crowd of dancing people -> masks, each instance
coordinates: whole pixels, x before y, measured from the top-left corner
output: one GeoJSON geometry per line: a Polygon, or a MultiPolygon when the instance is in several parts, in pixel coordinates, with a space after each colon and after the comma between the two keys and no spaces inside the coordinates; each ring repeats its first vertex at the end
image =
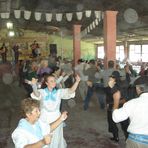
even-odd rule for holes
{"type": "MultiPolygon", "coordinates": [[[[12,138],[15,146],[19,148],[23,147],[28,148],[48,147],[53,148],[66,148],[67,146],[66,142],[63,135],[63,121],[67,119],[67,111],[61,112],[62,103],[62,99],[68,100],[75,97],[75,93],[77,88],[80,96],[83,103],[83,108],[85,111],[89,109],[90,102],[93,98],[93,94],[95,93],[100,109],[104,110],[106,109],[107,113],[108,131],[112,133],[113,137],[109,138],[115,142],[119,142],[118,127],[115,120],[113,120],[112,115],[114,110],[122,107],[125,103],[129,101],[133,98],[137,97],[136,92],[136,88],[133,84],[133,78],[136,78],[138,75],[133,69],[131,65],[127,63],[125,64],[124,68],[120,68],[119,64],[115,65],[114,61],[109,61],[107,70],[104,67],[104,63],[100,60],[94,60],[86,61],[79,59],[77,64],[74,68],[72,62],[67,60],[60,57],[49,56],[49,59],[43,59],[35,61],[20,61],[19,66],[19,86],[26,88],[27,94],[26,99],[22,101],[21,108],[22,106],[23,116],[19,123],[17,127],[12,134],[12,138]]],[[[129,136],[128,127],[130,123],[129,120],[130,116],[120,121],[122,129],[126,140],[129,136]]],[[[139,75],[143,76],[147,75],[147,69],[141,69],[139,75]]]]}

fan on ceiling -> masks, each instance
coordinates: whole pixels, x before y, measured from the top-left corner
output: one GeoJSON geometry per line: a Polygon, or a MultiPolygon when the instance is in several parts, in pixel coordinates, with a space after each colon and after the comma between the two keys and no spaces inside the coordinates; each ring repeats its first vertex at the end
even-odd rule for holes
{"type": "Polygon", "coordinates": [[[137,22],[138,20],[138,13],[136,12],[137,11],[131,8],[129,8],[125,10],[124,13],[124,18],[127,23],[132,24],[137,22]]]}

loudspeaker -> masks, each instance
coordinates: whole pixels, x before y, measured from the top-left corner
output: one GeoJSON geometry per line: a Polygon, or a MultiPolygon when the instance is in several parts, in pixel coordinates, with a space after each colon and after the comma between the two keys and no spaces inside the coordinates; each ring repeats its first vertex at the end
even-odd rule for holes
{"type": "Polygon", "coordinates": [[[50,44],[49,46],[50,50],[50,54],[57,54],[57,45],[55,44],[50,44]]]}

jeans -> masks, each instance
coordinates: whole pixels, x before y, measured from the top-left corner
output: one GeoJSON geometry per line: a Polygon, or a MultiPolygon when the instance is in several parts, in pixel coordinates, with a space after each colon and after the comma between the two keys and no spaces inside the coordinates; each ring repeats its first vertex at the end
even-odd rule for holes
{"type": "Polygon", "coordinates": [[[88,86],[87,92],[84,102],[84,110],[87,110],[89,105],[90,99],[92,97],[93,93],[93,85],[92,87],[88,86]]]}
{"type": "Polygon", "coordinates": [[[100,106],[101,109],[104,109],[105,107],[105,100],[106,96],[104,91],[104,87],[102,83],[96,83],[94,84],[96,93],[100,106]]]}
{"type": "Polygon", "coordinates": [[[84,110],[87,110],[88,109],[90,100],[93,94],[93,93],[95,89],[96,93],[100,106],[101,109],[104,109],[105,107],[105,95],[102,84],[98,83],[94,83],[92,87],[88,86],[88,88],[86,96],[84,102],[84,110]],[[99,87],[99,91],[98,89],[99,87]]]}

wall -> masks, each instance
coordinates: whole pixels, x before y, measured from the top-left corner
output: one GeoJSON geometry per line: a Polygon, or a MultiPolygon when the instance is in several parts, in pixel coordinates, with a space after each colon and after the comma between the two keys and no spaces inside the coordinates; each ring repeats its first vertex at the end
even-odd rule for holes
{"type": "MultiPolygon", "coordinates": [[[[69,37],[65,38],[62,38],[58,36],[51,36],[52,39],[54,44],[57,44],[58,55],[62,56],[63,58],[67,58],[67,57],[71,59],[73,58],[73,39],[69,37]]],[[[94,44],[89,43],[82,41],[81,42],[81,58],[88,60],[94,58],[95,58],[95,48],[94,44]]]]}
{"type": "MultiPolygon", "coordinates": [[[[71,37],[65,37],[61,38],[60,36],[54,35],[50,35],[43,33],[39,33],[29,30],[25,31],[23,30],[22,29],[23,35],[22,37],[14,37],[8,38],[6,34],[8,32],[5,30],[1,30],[0,33],[0,44],[4,43],[3,42],[7,43],[7,44],[9,51],[8,53],[9,59],[12,60],[12,58],[9,57],[12,57],[13,56],[12,53],[11,49],[14,43],[19,43],[22,49],[23,47],[22,52],[26,53],[25,58],[29,56],[30,53],[31,55],[30,45],[35,39],[40,45],[42,49],[43,55],[46,55],[46,57],[49,53],[49,44],[57,44],[57,48],[58,56],[62,56],[63,58],[67,58],[72,59],[73,57],[73,38],[71,37]]],[[[89,43],[82,41],[81,42],[81,58],[88,60],[94,58],[95,58],[95,48],[94,44],[89,43]]],[[[24,58],[23,56],[22,58],[24,58]]]]}

